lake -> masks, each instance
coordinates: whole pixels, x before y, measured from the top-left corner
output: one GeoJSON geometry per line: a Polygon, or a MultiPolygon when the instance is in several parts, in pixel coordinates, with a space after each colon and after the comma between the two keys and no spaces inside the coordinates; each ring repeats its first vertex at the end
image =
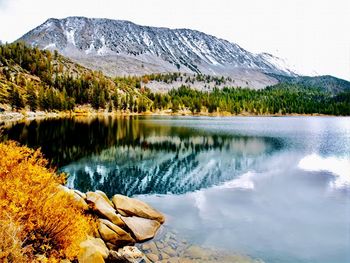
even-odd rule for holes
{"type": "Polygon", "coordinates": [[[189,242],[203,247],[242,254],[268,262],[295,262],[341,263],[350,262],[350,118],[346,117],[179,117],[122,117],[88,118],[84,117],[20,122],[1,126],[1,140],[13,139],[34,148],[40,147],[51,163],[61,171],[69,174],[68,186],[84,191],[99,189],[111,196],[116,193],[137,197],[152,205],[167,215],[166,227],[189,242]]]}

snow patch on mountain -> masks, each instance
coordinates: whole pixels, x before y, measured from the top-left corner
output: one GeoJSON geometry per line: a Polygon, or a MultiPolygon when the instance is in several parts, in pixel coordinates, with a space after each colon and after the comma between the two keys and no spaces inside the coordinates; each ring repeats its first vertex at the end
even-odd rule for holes
{"type": "Polygon", "coordinates": [[[75,31],[76,30],[72,30],[68,31],[66,29],[65,33],[67,40],[67,42],[73,45],[74,46],[76,46],[74,37],[75,31]]]}
{"type": "Polygon", "coordinates": [[[43,50],[50,49],[48,50],[55,49],[56,48],[56,44],[54,43],[50,43],[52,44],[49,44],[43,48],[43,50]]]}
{"type": "Polygon", "coordinates": [[[299,74],[295,67],[295,66],[290,65],[286,60],[286,59],[274,56],[272,54],[266,53],[261,53],[256,55],[259,56],[263,59],[287,74],[299,74]]]}

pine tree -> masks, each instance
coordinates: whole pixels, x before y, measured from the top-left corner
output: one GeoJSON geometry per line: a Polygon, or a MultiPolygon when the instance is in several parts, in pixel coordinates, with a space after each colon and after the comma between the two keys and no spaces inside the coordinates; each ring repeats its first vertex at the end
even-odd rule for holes
{"type": "Polygon", "coordinates": [[[105,92],[102,90],[99,95],[99,107],[103,109],[105,108],[106,104],[105,92]]]}
{"type": "Polygon", "coordinates": [[[112,112],[113,110],[113,108],[112,101],[109,101],[108,106],[108,112],[112,112]]]}
{"type": "Polygon", "coordinates": [[[9,99],[9,104],[11,105],[12,109],[16,110],[20,109],[24,107],[23,97],[22,96],[18,91],[16,88],[12,88],[10,92],[9,99]]]}
{"type": "Polygon", "coordinates": [[[29,81],[29,83],[27,87],[27,103],[29,106],[31,111],[36,111],[36,110],[38,106],[38,98],[33,86],[29,81]]]}
{"type": "Polygon", "coordinates": [[[133,95],[130,94],[129,99],[129,111],[132,112],[133,110],[134,101],[133,100],[133,95]]]}
{"type": "Polygon", "coordinates": [[[113,93],[112,98],[113,103],[115,111],[116,110],[120,109],[119,108],[119,98],[118,93],[117,91],[113,93]]]}

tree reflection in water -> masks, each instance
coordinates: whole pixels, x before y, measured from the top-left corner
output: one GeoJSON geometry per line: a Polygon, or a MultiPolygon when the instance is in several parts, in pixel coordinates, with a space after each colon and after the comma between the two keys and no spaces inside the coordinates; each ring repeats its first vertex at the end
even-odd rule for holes
{"type": "Polygon", "coordinates": [[[84,117],[21,122],[3,128],[2,140],[13,139],[34,148],[41,147],[42,151],[52,164],[70,175],[68,182],[69,186],[85,191],[99,189],[109,194],[119,193],[127,195],[159,193],[164,194],[168,193],[179,194],[213,186],[229,180],[247,170],[257,162],[263,161],[266,157],[279,150],[283,147],[282,141],[275,138],[232,135],[178,126],[160,124],[149,119],[145,120],[139,117],[101,118],[88,118],[84,117]]]}

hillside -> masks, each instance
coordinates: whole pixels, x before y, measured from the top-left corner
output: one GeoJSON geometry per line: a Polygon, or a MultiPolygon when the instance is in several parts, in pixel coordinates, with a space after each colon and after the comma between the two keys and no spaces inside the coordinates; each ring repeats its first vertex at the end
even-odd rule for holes
{"type": "Polygon", "coordinates": [[[313,87],[322,89],[324,91],[329,92],[333,94],[337,94],[341,92],[348,91],[350,91],[350,82],[348,81],[331,76],[327,75],[323,76],[317,76],[313,77],[307,76],[293,76],[295,77],[273,74],[268,74],[270,75],[278,80],[279,82],[293,84],[297,84],[305,86],[313,87]]]}
{"type": "Polygon", "coordinates": [[[32,110],[71,110],[77,105],[90,104],[96,109],[101,108],[112,107],[112,99],[116,104],[121,103],[137,104],[141,102],[146,105],[151,102],[136,89],[126,83],[117,83],[110,78],[105,76],[101,73],[90,70],[62,56],[56,51],[53,53],[47,50],[42,51],[37,48],[31,48],[21,43],[5,45],[0,46],[0,104],[10,104],[13,109],[19,109],[27,105],[32,110]]]}

